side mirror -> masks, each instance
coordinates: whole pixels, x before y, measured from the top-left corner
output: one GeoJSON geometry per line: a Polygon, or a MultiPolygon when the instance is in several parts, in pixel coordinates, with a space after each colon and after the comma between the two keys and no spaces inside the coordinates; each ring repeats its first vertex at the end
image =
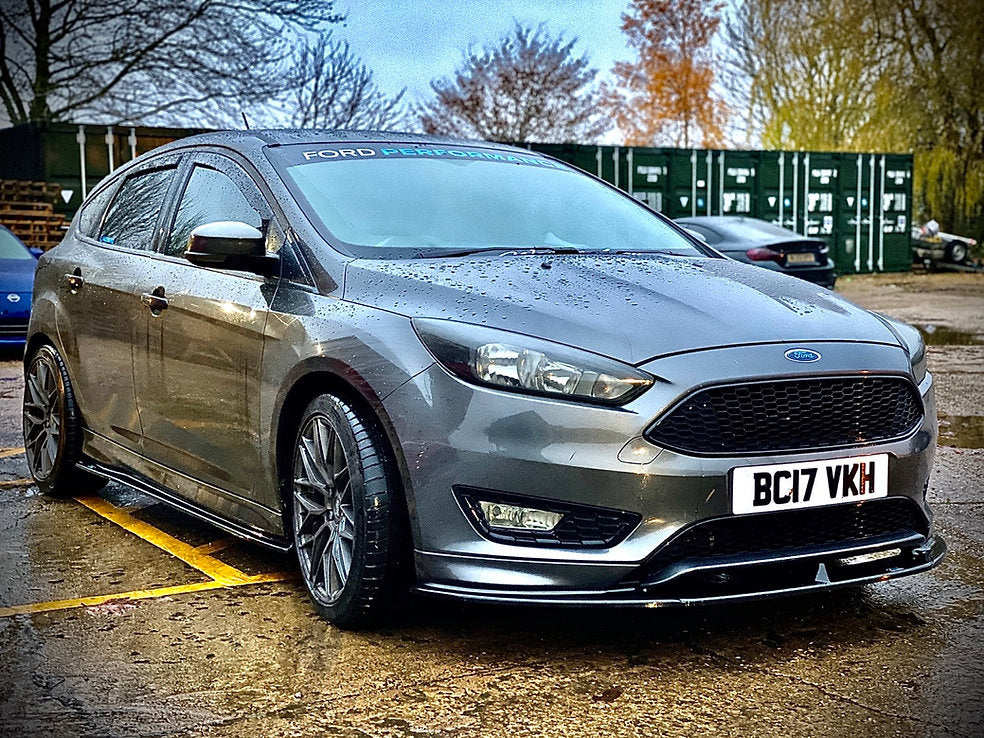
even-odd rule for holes
{"type": "Polygon", "coordinates": [[[29,247],[29,252],[33,255],[35,259],[39,259],[44,253],[44,250],[36,247],[29,247]]]}
{"type": "Polygon", "coordinates": [[[279,256],[266,253],[264,236],[261,231],[245,223],[234,221],[218,221],[196,227],[190,234],[185,255],[190,262],[199,266],[244,271],[267,275],[274,275],[279,267],[279,256]]]}

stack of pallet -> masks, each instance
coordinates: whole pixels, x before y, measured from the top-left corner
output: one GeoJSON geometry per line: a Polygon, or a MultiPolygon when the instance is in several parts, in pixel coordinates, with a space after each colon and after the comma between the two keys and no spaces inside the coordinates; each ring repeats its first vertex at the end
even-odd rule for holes
{"type": "Polygon", "coordinates": [[[60,242],[68,225],[63,214],[55,213],[54,206],[60,195],[61,188],[59,184],[14,180],[0,180],[0,223],[7,227],[19,237],[29,246],[47,250],[60,242]]]}

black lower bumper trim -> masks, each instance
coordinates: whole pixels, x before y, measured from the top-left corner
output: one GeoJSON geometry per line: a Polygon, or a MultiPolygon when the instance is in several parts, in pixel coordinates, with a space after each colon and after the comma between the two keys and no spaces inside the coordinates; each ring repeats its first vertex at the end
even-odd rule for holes
{"type": "Polygon", "coordinates": [[[421,583],[415,588],[418,592],[466,600],[542,606],[674,607],[754,600],[828,590],[834,588],[854,586],[906,576],[929,570],[941,562],[946,552],[946,542],[939,536],[931,536],[918,546],[908,548],[892,557],[852,564],[844,563],[845,553],[820,559],[770,562],[727,572],[728,578],[714,577],[721,571],[699,570],[700,577],[690,581],[675,578],[672,590],[665,585],[655,587],[637,586],[595,592],[519,589],[494,589],[435,583],[421,583]]]}

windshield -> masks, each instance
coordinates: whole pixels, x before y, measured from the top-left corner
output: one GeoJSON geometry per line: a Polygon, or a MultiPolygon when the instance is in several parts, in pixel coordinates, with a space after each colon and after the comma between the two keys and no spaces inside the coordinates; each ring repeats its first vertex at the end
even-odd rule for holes
{"type": "Polygon", "coordinates": [[[0,229],[0,259],[7,260],[30,260],[34,258],[14,235],[8,231],[0,229]]]}
{"type": "Polygon", "coordinates": [[[459,254],[492,249],[519,250],[537,248],[565,251],[635,251],[697,256],[705,254],[641,204],[561,163],[532,153],[478,147],[428,148],[406,145],[354,144],[350,147],[289,146],[268,150],[294,194],[326,238],[342,244],[359,256],[386,258],[459,254]]]}

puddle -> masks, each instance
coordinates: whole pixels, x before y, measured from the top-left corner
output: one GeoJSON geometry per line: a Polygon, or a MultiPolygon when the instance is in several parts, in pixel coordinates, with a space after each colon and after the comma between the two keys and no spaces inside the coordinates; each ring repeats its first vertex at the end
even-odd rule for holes
{"type": "Polygon", "coordinates": [[[946,326],[940,325],[928,324],[916,326],[920,332],[927,345],[984,345],[984,341],[974,333],[956,330],[946,326]]]}
{"type": "Polygon", "coordinates": [[[949,415],[939,414],[939,445],[952,446],[968,449],[979,449],[984,448],[984,416],[971,416],[949,415]]]}

